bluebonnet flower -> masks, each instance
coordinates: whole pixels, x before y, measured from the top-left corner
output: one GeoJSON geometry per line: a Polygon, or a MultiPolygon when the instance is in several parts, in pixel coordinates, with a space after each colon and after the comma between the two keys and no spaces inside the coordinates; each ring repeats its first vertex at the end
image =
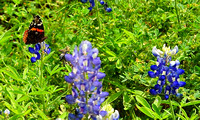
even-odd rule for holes
{"type": "Polygon", "coordinates": [[[82,113],[81,115],[78,108],[77,110],[76,108],[75,113],[76,114],[69,113],[68,118],[68,120],[81,120],[83,117],[82,113]]]}
{"type": "MultiPolygon", "coordinates": [[[[72,55],[70,54],[65,54],[65,59],[71,63],[73,67],[72,70],[73,71],[64,77],[66,81],[67,82],[72,84],[72,94],[70,95],[66,95],[66,100],[69,104],[73,104],[77,103],[79,107],[78,109],[80,114],[84,115],[87,114],[91,119],[95,120],[98,115],[104,116],[108,113],[107,112],[102,110],[100,106],[105,99],[109,94],[108,92],[103,92],[102,89],[102,82],[98,80],[105,78],[105,73],[99,72],[99,70],[101,66],[101,61],[99,57],[97,57],[98,53],[98,49],[92,47],[91,43],[88,41],[84,41],[80,44],[79,48],[79,52],[76,46],[75,48],[72,55]]],[[[69,116],[74,118],[77,116],[75,115],[69,114],[69,116]]]]}
{"type": "MultiPolygon", "coordinates": [[[[102,0],[98,0],[101,5],[104,5],[104,9],[108,12],[111,12],[112,10],[112,9],[108,7],[107,3],[106,3],[102,0]]],[[[90,3],[90,7],[88,8],[91,12],[94,6],[95,8],[95,0],[89,0],[90,3]]],[[[88,0],[81,0],[82,3],[86,3],[88,0]]]]}
{"type": "Polygon", "coordinates": [[[171,61],[171,57],[175,55],[178,51],[178,47],[176,46],[175,45],[174,49],[170,49],[170,46],[169,48],[164,45],[163,46],[163,51],[160,50],[155,47],[154,47],[152,51],[153,55],[157,57],[157,64],[150,67],[152,71],[150,71],[149,70],[148,75],[153,78],[158,77],[158,79],[157,83],[154,87],[154,89],[150,89],[150,92],[152,95],[156,95],[161,93],[164,86],[166,86],[165,89],[164,93],[165,95],[165,99],[168,99],[170,94],[176,95],[177,96],[181,96],[180,92],[179,94],[178,91],[179,87],[182,87],[186,85],[186,83],[182,81],[180,81],[179,75],[183,74],[184,72],[184,70],[183,69],[179,69],[180,62],[178,60],[174,61],[171,61]]]}
{"type": "Polygon", "coordinates": [[[49,45],[44,42],[40,42],[42,43],[37,43],[34,48],[30,47],[29,48],[29,52],[36,55],[35,57],[31,57],[31,62],[33,63],[40,59],[41,57],[40,53],[39,52],[42,46],[42,51],[47,54],[49,54],[51,52],[51,48],[49,48],[49,45]]]}

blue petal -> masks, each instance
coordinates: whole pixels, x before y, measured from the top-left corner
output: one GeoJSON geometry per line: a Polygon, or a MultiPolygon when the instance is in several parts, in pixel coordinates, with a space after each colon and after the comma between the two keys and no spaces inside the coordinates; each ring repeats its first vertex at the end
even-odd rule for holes
{"type": "Polygon", "coordinates": [[[168,100],[169,99],[169,95],[165,95],[165,99],[168,100]]]}
{"type": "Polygon", "coordinates": [[[65,59],[68,61],[72,62],[73,60],[73,58],[71,54],[65,54],[65,59]]]}
{"type": "Polygon", "coordinates": [[[180,98],[184,95],[179,93],[178,93],[177,92],[176,97],[180,98]]]}
{"type": "Polygon", "coordinates": [[[170,91],[171,89],[172,88],[168,85],[167,87],[166,85],[166,90],[170,91]]]}
{"type": "Polygon", "coordinates": [[[89,0],[81,0],[82,3],[85,3],[89,0]]]}
{"type": "Polygon", "coordinates": [[[80,96],[85,96],[85,93],[82,89],[80,92],[80,96]]]}
{"type": "Polygon", "coordinates": [[[51,48],[50,48],[45,52],[48,54],[51,52],[51,48]]]}
{"type": "Polygon", "coordinates": [[[93,63],[96,67],[97,66],[101,64],[101,61],[99,57],[98,57],[94,59],[93,58],[93,63]]]}
{"type": "Polygon", "coordinates": [[[150,93],[153,95],[156,95],[158,93],[154,90],[156,89],[150,89],[150,93]]]}
{"type": "Polygon", "coordinates": [[[100,106],[99,105],[95,105],[94,107],[93,105],[93,110],[94,114],[98,115],[99,114],[100,106]]]}
{"type": "Polygon", "coordinates": [[[76,77],[72,71],[70,74],[69,72],[69,77],[72,79],[76,77]]]}
{"type": "Polygon", "coordinates": [[[151,68],[152,71],[153,69],[153,71],[157,69],[158,68],[157,65],[153,65],[149,68],[151,68]]]}
{"type": "Polygon", "coordinates": [[[87,8],[91,11],[92,11],[93,7],[91,7],[87,8]]]}
{"type": "Polygon", "coordinates": [[[95,4],[94,0],[89,0],[90,4],[91,2],[91,7],[94,7],[95,5],[95,4]]]}
{"type": "Polygon", "coordinates": [[[95,87],[99,87],[101,84],[102,83],[98,81],[94,81],[93,84],[95,87]]]}
{"type": "Polygon", "coordinates": [[[111,12],[113,10],[111,8],[107,8],[106,10],[107,12],[111,12]]]}
{"type": "Polygon", "coordinates": [[[161,81],[165,80],[165,75],[161,75],[159,78],[159,80],[163,80],[161,81]]]}
{"type": "Polygon", "coordinates": [[[172,84],[174,88],[179,88],[179,84],[178,81],[174,81],[173,84],[172,84]]]}
{"type": "Polygon", "coordinates": [[[33,54],[34,52],[35,54],[35,52],[34,48],[30,47],[29,48],[29,52],[33,54]]]}
{"type": "Polygon", "coordinates": [[[40,58],[41,57],[39,52],[34,53],[37,55],[36,59],[39,60],[40,58]]]}
{"type": "Polygon", "coordinates": [[[102,0],[100,2],[101,5],[104,5],[104,1],[102,0]]]}
{"type": "Polygon", "coordinates": [[[66,75],[64,78],[66,82],[71,83],[73,83],[73,79],[72,79],[68,76],[66,75]]]}
{"type": "Polygon", "coordinates": [[[78,115],[77,113],[77,117],[81,120],[83,117],[83,115],[79,113],[78,115]]]}
{"type": "Polygon", "coordinates": [[[98,71],[97,78],[97,79],[101,79],[105,77],[107,75],[105,73],[99,72],[98,71]]]}
{"type": "Polygon", "coordinates": [[[68,119],[71,120],[75,120],[76,118],[77,117],[73,114],[69,113],[68,115],[68,119]]]}
{"type": "Polygon", "coordinates": [[[36,58],[35,57],[31,57],[31,61],[32,63],[36,62],[36,58]]]}
{"type": "Polygon", "coordinates": [[[182,69],[178,69],[177,72],[178,75],[180,75],[184,73],[184,70],[182,69]]]}
{"type": "Polygon", "coordinates": [[[107,115],[107,111],[101,111],[100,114],[102,117],[106,116],[107,115]]]}
{"type": "Polygon", "coordinates": [[[75,102],[75,100],[73,96],[71,95],[66,95],[66,97],[65,98],[69,105],[70,104],[74,104],[75,102]]]}
{"type": "Polygon", "coordinates": [[[38,51],[41,49],[41,45],[40,44],[36,44],[35,46],[35,50],[38,51]]]}
{"type": "Polygon", "coordinates": [[[99,96],[102,98],[104,98],[110,94],[107,92],[102,92],[99,96]]]}
{"type": "Polygon", "coordinates": [[[150,71],[148,71],[148,75],[152,78],[155,78],[156,76],[154,72],[150,71]]]}
{"type": "Polygon", "coordinates": [[[158,89],[163,88],[159,85],[157,83],[154,87],[155,90],[160,90],[158,89]]]}
{"type": "Polygon", "coordinates": [[[78,97],[78,93],[76,89],[74,88],[72,88],[72,94],[74,98],[77,98],[78,97]]]}
{"type": "Polygon", "coordinates": [[[180,87],[184,87],[186,84],[186,82],[180,81],[179,84],[180,87]]]}

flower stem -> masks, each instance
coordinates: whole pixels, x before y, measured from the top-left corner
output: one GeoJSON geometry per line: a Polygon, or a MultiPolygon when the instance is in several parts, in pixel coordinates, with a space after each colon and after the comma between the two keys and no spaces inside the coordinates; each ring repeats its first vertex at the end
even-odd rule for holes
{"type": "Polygon", "coordinates": [[[173,120],[176,120],[175,117],[174,111],[170,97],[169,95],[169,102],[172,114],[172,116],[173,120]]]}
{"type": "Polygon", "coordinates": [[[96,0],[96,2],[97,8],[96,6],[97,10],[97,17],[99,24],[100,36],[102,36],[102,31],[101,30],[102,28],[100,19],[99,14],[98,4],[98,0],[96,0]]]}
{"type": "MultiPolygon", "coordinates": [[[[88,104],[88,93],[87,90],[85,95],[86,101],[86,108],[88,104]]],[[[87,114],[85,116],[86,120],[90,120],[88,118],[89,116],[88,111],[87,114]]],[[[87,79],[86,74],[84,71],[83,75],[84,73],[84,79],[87,79]]]]}
{"type": "MultiPolygon", "coordinates": [[[[40,68],[40,75],[39,73],[40,85],[41,89],[43,90],[44,85],[43,76],[43,63],[44,65],[43,60],[44,55],[43,57],[44,54],[43,53],[43,48],[41,54],[40,68]]],[[[43,110],[44,114],[45,112],[45,97],[43,94],[42,96],[43,110]]],[[[41,46],[42,48],[44,47],[42,46],[41,46]]]]}
{"type": "Polygon", "coordinates": [[[175,8],[178,21],[179,27],[180,29],[181,27],[180,20],[177,7],[177,0],[175,0],[175,8]]]}

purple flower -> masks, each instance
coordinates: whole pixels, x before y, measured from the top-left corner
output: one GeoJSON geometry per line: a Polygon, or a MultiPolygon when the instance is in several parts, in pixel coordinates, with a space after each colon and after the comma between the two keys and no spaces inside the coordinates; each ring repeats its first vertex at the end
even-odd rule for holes
{"type": "Polygon", "coordinates": [[[153,95],[156,95],[161,93],[164,86],[166,86],[164,93],[165,93],[165,99],[168,99],[170,94],[173,94],[177,96],[181,96],[180,95],[178,92],[178,88],[181,87],[183,87],[187,84],[184,82],[179,80],[179,75],[183,74],[184,72],[184,70],[178,68],[180,64],[181,63],[177,60],[175,61],[171,61],[171,56],[173,56],[178,52],[178,48],[176,45],[173,50],[169,48],[164,45],[163,46],[163,51],[160,50],[155,47],[154,46],[152,52],[155,57],[157,57],[157,64],[150,67],[152,71],[148,71],[148,75],[152,78],[158,77],[159,78],[156,85],[155,84],[154,89],[150,89],[150,93],[153,95]]]}
{"type": "Polygon", "coordinates": [[[75,113],[76,114],[69,113],[68,116],[68,120],[81,120],[83,117],[82,113],[81,115],[78,108],[77,110],[76,108],[75,113]]]}
{"type": "MultiPolygon", "coordinates": [[[[104,77],[106,76],[105,73],[100,72],[100,67],[101,61],[99,57],[97,57],[98,55],[98,49],[92,47],[91,43],[88,41],[82,41],[79,47],[79,51],[76,46],[75,48],[72,55],[71,54],[67,54],[65,55],[65,59],[71,63],[73,67],[72,72],[67,75],[64,77],[67,82],[71,84],[72,84],[72,95],[66,95],[66,100],[69,104],[73,104],[77,103],[79,107],[77,108],[82,115],[88,114],[90,118],[95,119],[99,115],[105,116],[107,113],[106,111],[102,111],[100,106],[108,95],[110,94],[107,92],[102,91],[102,82],[98,80],[105,78],[104,77]]],[[[71,120],[76,118],[74,114],[69,114],[69,117],[71,120]]]]}
{"type": "Polygon", "coordinates": [[[29,48],[29,52],[36,55],[34,56],[36,57],[31,57],[31,62],[33,63],[40,59],[41,58],[41,54],[39,52],[42,47],[42,52],[45,51],[43,52],[49,54],[51,51],[51,47],[50,49],[48,44],[44,44],[46,43],[44,42],[41,43],[37,43],[34,48],[30,47],[29,48]]]}
{"type": "MultiPolygon", "coordinates": [[[[112,10],[112,9],[108,7],[107,3],[106,3],[102,0],[98,0],[101,5],[104,5],[104,9],[108,12],[111,12],[112,10]]],[[[95,8],[95,0],[89,0],[90,3],[90,7],[88,8],[91,12],[94,6],[95,8]]],[[[86,3],[88,0],[81,0],[82,3],[86,3]]]]}

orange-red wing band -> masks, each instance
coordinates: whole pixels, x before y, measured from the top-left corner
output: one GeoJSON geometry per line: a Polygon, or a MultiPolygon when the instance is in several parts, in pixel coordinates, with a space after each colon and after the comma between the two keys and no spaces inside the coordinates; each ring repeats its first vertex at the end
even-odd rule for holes
{"type": "Polygon", "coordinates": [[[37,28],[31,28],[31,31],[43,32],[45,31],[37,28]]]}
{"type": "Polygon", "coordinates": [[[28,30],[27,29],[24,33],[23,38],[24,43],[28,42],[27,41],[28,34],[28,30]]]}

